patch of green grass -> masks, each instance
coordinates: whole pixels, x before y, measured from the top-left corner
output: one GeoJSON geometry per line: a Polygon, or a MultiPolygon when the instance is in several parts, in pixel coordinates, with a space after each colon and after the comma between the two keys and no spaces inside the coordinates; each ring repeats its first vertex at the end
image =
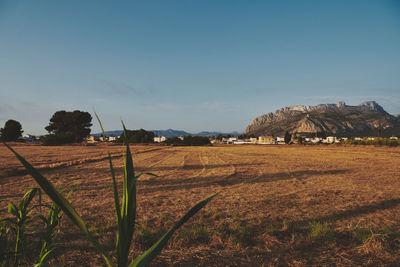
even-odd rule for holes
{"type": "Polygon", "coordinates": [[[207,226],[201,225],[196,225],[192,227],[184,229],[180,232],[179,237],[183,239],[186,243],[190,244],[199,243],[205,243],[209,241],[211,237],[212,234],[210,230],[207,226]]]}
{"type": "Polygon", "coordinates": [[[278,232],[280,230],[278,225],[276,225],[271,222],[267,223],[266,224],[266,231],[267,233],[272,234],[278,232]]]}
{"type": "Polygon", "coordinates": [[[230,236],[232,232],[232,228],[231,230],[229,223],[224,221],[225,222],[222,222],[220,226],[216,229],[216,232],[220,234],[221,236],[225,238],[230,236]]]}
{"type": "Polygon", "coordinates": [[[231,238],[234,243],[239,244],[245,246],[252,244],[254,242],[253,237],[253,233],[251,229],[245,222],[241,222],[234,225],[234,228],[232,229],[231,238]]]}
{"type": "Polygon", "coordinates": [[[147,223],[143,223],[139,225],[138,225],[136,230],[135,237],[135,242],[140,246],[146,249],[150,248],[155,242],[161,238],[164,232],[164,229],[153,229],[149,227],[147,223]]]}
{"type": "Polygon", "coordinates": [[[351,228],[351,237],[359,243],[364,243],[371,237],[373,233],[371,229],[368,227],[363,226],[363,225],[358,224],[351,228]]]}
{"type": "Polygon", "coordinates": [[[327,222],[323,223],[316,221],[309,223],[309,237],[314,240],[326,241],[331,242],[333,241],[335,237],[335,233],[327,222]]]}

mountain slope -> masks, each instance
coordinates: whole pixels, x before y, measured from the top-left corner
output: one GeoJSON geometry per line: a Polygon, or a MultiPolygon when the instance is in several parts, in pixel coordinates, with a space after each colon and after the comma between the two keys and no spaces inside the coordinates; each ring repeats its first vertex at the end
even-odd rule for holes
{"type": "Polygon", "coordinates": [[[315,106],[294,106],[282,108],[272,113],[265,114],[254,119],[246,128],[245,133],[249,135],[284,135],[286,131],[293,133],[310,133],[323,132],[339,136],[368,136],[380,134],[384,134],[388,135],[400,132],[400,118],[394,116],[389,114],[378,104],[374,101],[369,101],[356,106],[349,106],[342,102],[335,104],[322,104],[315,106]]]}

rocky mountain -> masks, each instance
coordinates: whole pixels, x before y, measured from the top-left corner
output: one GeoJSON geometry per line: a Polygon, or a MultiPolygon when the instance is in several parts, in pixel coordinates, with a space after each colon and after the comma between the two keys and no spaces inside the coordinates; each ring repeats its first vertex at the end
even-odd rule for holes
{"type": "Polygon", "coordinates": [[[400,134],[400,117],[388,114],[376,101],[368,101],[356,106],[349,106],[342,101],[335,104],[322,104],[315,106],[304,106],[300,105],[281,108],[273,112],[262,115],[254,119],[246,128],[245,134],[252,135],[270,135],[277,136],[284,135],[286,131],[293,133],[300,133],[311,134],[319,132],[324,132],[328,134],[339,136],[368,136],[400,134]]]}

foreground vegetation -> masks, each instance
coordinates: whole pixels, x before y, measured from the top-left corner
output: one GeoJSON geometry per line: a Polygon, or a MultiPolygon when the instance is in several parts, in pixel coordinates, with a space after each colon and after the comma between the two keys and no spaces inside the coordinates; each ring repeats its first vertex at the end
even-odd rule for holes
{"type": "Polygon", "coordinates": [[[126,129],[124,125],[124,134],[126,146],[126,151],[124,155],[124,171],[122,203],[120,200],[111,155],[112,154],[108,153],[111,174],[113,182],[113,187],[115,207],[117,217],[116,246],[116,264],[111,256],[90,231],[88,227],[67,198],[62,195],[49,180],[42,176],[37,170],[12,148],[4,142],[4,144],[18,159],[41,188],[49,197],[53,201],[48,220],[42,214],[30,215],[32,208],[28,206],[37,192],[42,192],[37,188],[29,190],[24,196],[17,208],[11,201],[8,205],[8,212],[16,217],[14,220],[6,219],[1,221],[0,236],[2,245],[4,245],[4,250],[0,251],[0,259],[2,264],[10,264],[12,261],[14,266],[19,266],[21,262],[21,258],[27,258],[26,249],[25,249],[27,241],[25,230],[30,225],[33,218],[38,217],[44,220],[46,227],[46,232],[45,237],[40,250],[38,265],[46,263],[49,255],[53,249],[50,244],[51,244],[55,229],[58,225],[62,215],[58,216],[61,211],[66,214],[69,218],[85,235],[87,239],[93,246],[103,257],[108,266],[147,266],[161,251],[166,245],[173,233],[215,197],[214,195],[200,202],[192,208],[166,233],[147,250],[129,263],[129,253],[135,228],[136,212],[136,182],[143,174],[154,175],[149,173],[141,173],[135,176],[133,165],[132,157],[127,139],[126,129]],[[8,242],[10,238],[7,235],[11,229],[15,234],[15,247],[14,251],[7,251],[8,242]],[[9,254],[14,254],[13,260],[10,260],[9,254]],[[52,225],[55,220],[57,221],[56,225],[52,225]]]}

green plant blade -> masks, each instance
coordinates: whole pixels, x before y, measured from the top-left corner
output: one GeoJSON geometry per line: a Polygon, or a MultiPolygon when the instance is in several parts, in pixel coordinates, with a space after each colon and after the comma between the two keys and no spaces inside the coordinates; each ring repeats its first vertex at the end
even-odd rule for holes
{"type": "Polygon", "coordinates": [[[100,127],[102,131],[103,136],[104,140],[106,137],[104,129],[102,125],[102,123],[99,117],[95,111],[94,112],[95,116],[97,120],[99,123],[100,127]]]}
{"type": "Polygon", "coordinates": [[[110,258],[107,253],[90,233],[87,228],[86,224],[84,222],[67,199],[62,196],[57,190],[51,182],[44,177],[29,163],[21,156],[15,151],[7,144],[4,142],[2,143],[13,153],[26,169],[27,173],[29,173],[46,193],[63,211],[84,233],[88,239],[96,249],[100,253],[101,253],[109,266],[114,266],[110,258]]]}
{"type": "Polygon", "coordinates": [[[193,216],[200,210],[218,194],[218,193],[202,201],[197,204],[192,208],[165,234],[149,249],[137,258],[133,260],[129,267],[140,267],[147,266],[161,251],[164,248],[172,234],[188,220],[193,216]]]}
{"type": "Polygon", "coordinates": [[[23,199],[20,203],[19,206],[19,208],[22,212],[22,210],[26,210],[32,200],[36,194],[39,190],[38,188],[35,188],[28,190],[23,197],[23,199]]]}
{"type": "Polygon", "coordinates": [[[108,156],[110,168],[112,178],[113,182],[114,199],[117,216],[117,222],[119,226],[121,219],[121,211],[119,201],[119,197],[118,190],[116,182],[115,174],[112,162],[111,154],[108,151],[108,156]]]}
{"type": "Polygon", "coordinates": [[[123,134],[126,147],[126,151],[124,155],[124,170],[123,189],[123,193],[121,209],[121,220],[118,226],[119,231],[117,241],[117,250],[118,266],[126,266],[128,262],[128,257],[134,231],[135,220],[136,214],[136,180],[134,174],[134,170],[132,156],[127,138],[126,128],[122,120],[122,127],[123,125],[124,134],[123,134]]]}
{"type": "Polygon", "coordinates": [[[12,214],[13,215],[17,218],[19,218],[19,213],[17,207],[11,202],[9,202],[8,205],[8,213],[12,214]]]}

